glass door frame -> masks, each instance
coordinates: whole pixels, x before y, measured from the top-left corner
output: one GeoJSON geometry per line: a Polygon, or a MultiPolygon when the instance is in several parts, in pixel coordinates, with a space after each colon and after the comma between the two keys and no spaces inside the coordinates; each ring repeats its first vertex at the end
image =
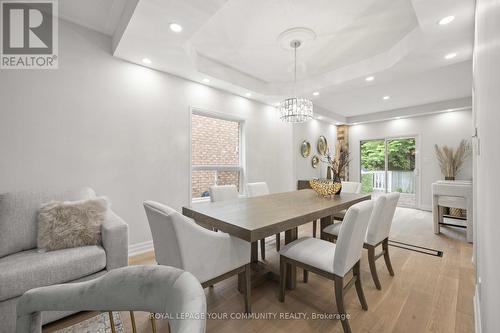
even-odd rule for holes
{"type": "Polygon", "coordinates": [[[420,135],[416,134],[412,135],[411,134],[407,135],[399,135],[383,137],[364,138],[359,140],[359,166],[358,170],[360,183],[362,179],[362,165],[361,156],[362,143],[368,141],[384,141],[384,156],[385,160],[384,163],[385,189],[385,193],[389,193],[387,188],[388,170],[388,152],[387,145],[388,141],[400,139],[415,139],[415,166],[414,170],[415,184],[415,206],[411,208],[421,209],[421,195],[420,191],[421,187],[420,157],[420,135]]]}

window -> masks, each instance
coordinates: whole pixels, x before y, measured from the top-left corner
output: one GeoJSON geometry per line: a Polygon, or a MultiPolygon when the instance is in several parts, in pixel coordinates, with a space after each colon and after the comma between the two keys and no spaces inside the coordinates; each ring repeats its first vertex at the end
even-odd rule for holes
{"type": "Polygon", "coordinates": [[[242,123],[239,121],[223,119],[204,114],[193,112],[191,123],[191,145],[192,159],[191,182],[191,191],[193,199],[201,198],[210,196],[208,190],[210,185],[228,185],[233,184],[237,186],[239,191],[243,173],[241,152],[242,130],[242,123]]]}

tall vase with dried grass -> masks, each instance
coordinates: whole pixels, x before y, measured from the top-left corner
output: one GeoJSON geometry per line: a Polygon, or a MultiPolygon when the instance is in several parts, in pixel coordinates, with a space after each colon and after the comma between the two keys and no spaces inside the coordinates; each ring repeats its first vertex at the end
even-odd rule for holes
{"type": "Polygon", "coordinates": [[[471,150],[470,144],[467,140],[463,139],[460,143],[456,150],[447,146],[439,147],[436,143],[435,148],[436,156],[438,160],[441,171],[445,178],[445,180],[454,180],[458,173],[461,169],[466,159],[470,156],[471,150]]]}

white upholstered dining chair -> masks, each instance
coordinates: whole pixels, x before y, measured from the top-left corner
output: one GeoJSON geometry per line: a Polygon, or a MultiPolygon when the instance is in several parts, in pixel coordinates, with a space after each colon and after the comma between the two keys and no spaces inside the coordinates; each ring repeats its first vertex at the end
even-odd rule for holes
{"type": "MultiPolygon", "coordinates": [[[[268,186],[266,182],[257,182],[253,183],[247,183],[246,187],[247,191],[247,196],[249,197],[253,197],[266,195],[270,194],[270,192],[268,186]]],[[[265,259],[265,239],[262,239],[261,241],[260,239],[261,256],[264,261],[265,259]]],[[[276,250],[280,252],[280,232],[275,235],[276,239],[276,250]]]]}
{"type": "Polygon", "coordinates": [[[346,193],[351,193],[358,194],[362,191],[361,190],[362,187],[360,182],[344,181],[342,181],[342,187],[341,192],[346,193]]]}
{"type": "Polygon", "coordinates": [[[325,240],[308,237],[298,239],[284,246],[280,253],[280,285],[279,300],[284,303],[287,269],[296,269],[296,266],[303,268],[306,277],[306,270],[320,275],[334,281],[335,294],[338,312],[340,316],[344,332],[351,332],[344,305],[344,293],[354,282],[359,300],[364,310],[368,308],[361,284],[360,267],[360,260],[362,252],[364,239],[373,207],[373,200],[356,203],[348,209],[340,230],[338,240],[336,244],[325,240]],[[353,273],[353,278],[348,284],[344,285],[344,278],[351,269],[353,273]]]}
{"type": "MultiPolygon", "coordinates": [[[[368,260],[371,273],[374,282],[377,289],[381,290],[381,286],[376,268],[376,260],[380,258],[383,254],[386,265],[390,275],[394,277],[394,273],[390,259],[388,241],[391,227],[400,194],[396,192],[378,197],[375,201],[374,207],[368,226],[363,247],[367,249],[368,253],[368,260]],[[382,252],[376,255],[374,250],[380,245],[382,245],[382,252]]],[[[326,235],[335,240],[337,238],[343,223],[337,223],[326,227],[323,231],[326,235]]]]}
{"type": "Polygon", "coordinates": [[[212,202],[216,202],[237,199],[239,194],[238,191],[237,187],[234,185],[215,185],[209,187],[209,191],[210,199],[212,202]]]}
{"type": "MultiPolygon", "coordinates": [[[[217,202],[229,200],[233,200],[237,199],[239,195],[237,187],[234,185],[215,185],[209,187],[210,200],[213,202],[217,202]]],[[[265,239],[260,240],[261,256],[264,261],[265,259],[265,239]]],[[[260,193],[265,191],[269,192],[266,185],[265,189],[260,186],[254,189],[255,193],[260,193]]],[[[264,195],[263,193],[258,195],[264,195]]]]}
{"type": "MultiPolygon", "coordinates": [[[[342,183],[341,193],[346,193],[357,194],[361,193],[362,186],[360,182],[344,181],[340,182],[342,183]]],[[[346,210],[342,210],[333,214],[334,219],[342,221],[346,213],[346,210]]]]}
{"type": "Polygon", "coordinates": [[[193,274],[200,282],[203,288],[210,286],[234,275],[239,274],[244,282],[245,304],[245,311],[250,313],[250,243],[225,233],[212,231],[202,227],[193,220],[184,216],[168,206],[152,201],[145,201],[144,205],[152,234],[156,260],[158,264],[180,268],[193,274]]]}

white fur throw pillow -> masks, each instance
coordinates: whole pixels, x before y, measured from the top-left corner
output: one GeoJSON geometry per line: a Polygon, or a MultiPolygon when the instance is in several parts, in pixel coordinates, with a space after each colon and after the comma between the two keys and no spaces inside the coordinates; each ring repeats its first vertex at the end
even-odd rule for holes
{"type": "Polygon", "coordinates": [[[87,200],[68,202],[53,201],[41,206],[38,215],[38,233],[37,244],[39,249],[43,249],[49,251],[68,248],[100,244],[101,238],[101,226],[106,218],[109,204],[105,197],[99,197],[87,200]]]}

